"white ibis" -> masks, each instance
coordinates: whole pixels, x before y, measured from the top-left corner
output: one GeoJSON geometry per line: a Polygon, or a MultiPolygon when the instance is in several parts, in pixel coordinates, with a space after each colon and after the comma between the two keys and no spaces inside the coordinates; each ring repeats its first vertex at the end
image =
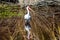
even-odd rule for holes
{"type": "Polygon", "coordinates": [[[24,17],[25,21],[30,21],[31,16],[30,15],[29,10],[29,6],[27,6],[26,9],[27,11],[27,15],[26,13],[24,17]]]}

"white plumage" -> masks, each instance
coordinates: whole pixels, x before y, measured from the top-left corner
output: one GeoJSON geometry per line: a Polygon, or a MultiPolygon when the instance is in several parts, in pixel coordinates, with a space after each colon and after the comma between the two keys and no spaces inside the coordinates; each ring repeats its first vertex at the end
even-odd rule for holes
{"type": "Polygon", "coordinates": [[[28,33],[29,32],[31,28],[27,25],[26,27],[25,25],[25,29],[28,33]]]}
{"type": "Polygon", "coordinates": [[[28,20],[32,17],[28,14],[26,14],[24,17],[25,20],[28,20]]]}
{"type": "Polygon", "coordinates": [[[27,11],[27,15],[26,13],[24,17],[26,23],[25,26],[25,30],[26,30],[28,34],[27,33],[27,38],[30,39],[30,30],[31,28],[29,23],[30,21],[31,16],[30,15],[29,10],[29,6],[26,7],[27,11]]]}
{"type": "Polygon", "coordinates": [[[29,20],[31,17],[29,11],[29,6],[26,7],[27,11],[27,15],[26,13],[24,17],[25,20],[29,20]]]}

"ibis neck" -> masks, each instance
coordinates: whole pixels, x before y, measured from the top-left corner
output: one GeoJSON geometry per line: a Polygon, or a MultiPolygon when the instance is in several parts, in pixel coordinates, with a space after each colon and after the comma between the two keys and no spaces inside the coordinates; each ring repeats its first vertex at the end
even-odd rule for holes
{"type": "Polygon", "coordinates": [[[28,15],[29,14],[29,10],[27,10],[28,15]]]}

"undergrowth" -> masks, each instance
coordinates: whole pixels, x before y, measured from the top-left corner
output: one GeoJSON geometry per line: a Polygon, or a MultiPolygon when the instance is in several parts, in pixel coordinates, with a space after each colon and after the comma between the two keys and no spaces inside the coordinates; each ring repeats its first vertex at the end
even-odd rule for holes
{"type": "Polygon", "coordinates": [[[18,16],[19,17],[23,15],[23,12],[21,11],[25,11],[19,8],[21,7],[15,6],[13,4],[13,6],[5,4],[0,4],[0,18],[9,18],[18,16]]]}

